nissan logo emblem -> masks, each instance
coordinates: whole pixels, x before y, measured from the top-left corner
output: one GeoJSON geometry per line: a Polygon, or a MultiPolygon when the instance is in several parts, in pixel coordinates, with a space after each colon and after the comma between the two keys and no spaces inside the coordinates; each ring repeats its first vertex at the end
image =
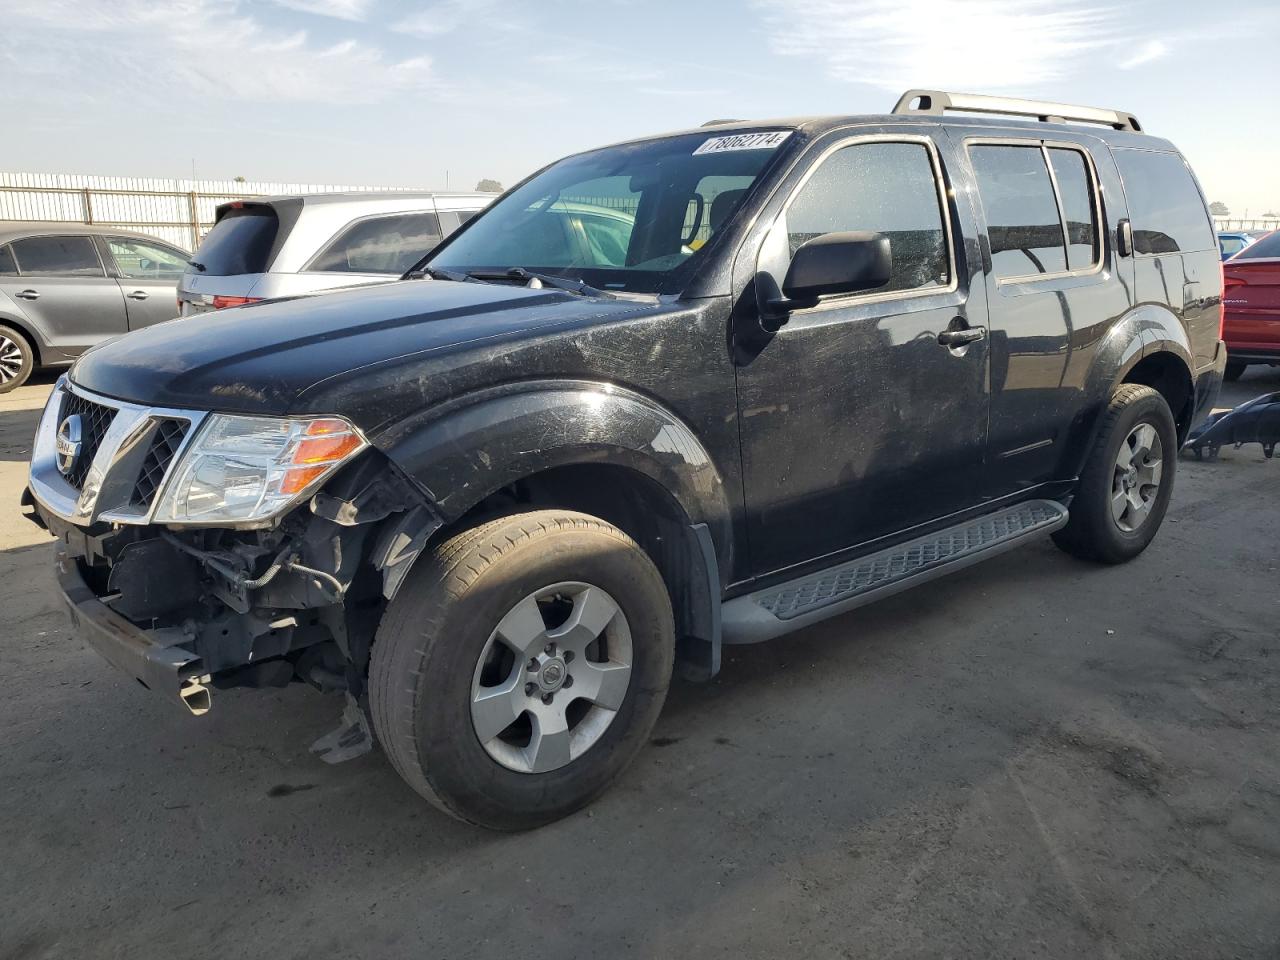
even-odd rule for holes
{"type": "Polygon", "coordinates": [[[81,416],[73,414],[65,418],[59,426],[56,437],[56,463],[61,474],[67,476],[74,470],[79,460],[82,449],[82,425],[81,416]]]}

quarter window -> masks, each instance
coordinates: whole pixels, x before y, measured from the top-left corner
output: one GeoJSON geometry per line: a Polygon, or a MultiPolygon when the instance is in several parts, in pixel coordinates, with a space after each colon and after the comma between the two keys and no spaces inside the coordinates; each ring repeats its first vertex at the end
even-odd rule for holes
{"type": "Polygon", "coordinates": [[[128,279],[162,281],[177,281],[183,276],[187,263],[187,258],[176,251],[145,242],[122,238],[109,238],[108,245],[120,276],[128,279]]]}
{"type": "Polygon", "coordinates": [[[443,240],[438,219],[434,213],[414,213],[363,220],[350,225],[306,268],[312,271],[375,274],[402,274],[433,250],[443,240]]]}
{"type": "Polygon", "coordinates": [[[13,241],[12,253],[22,274],[26,276],[71,277],[104,277],[104,272],[93,242],[88,236],[39,236],[13,241]]]}
{"type": "Polygon", "coordinates": [[[868,231],[881,233],[889,239],[892,258],[891,280],[875,293],[947,287],[950,282],[950,267],[941,194],[930,150],[921,143],[874,142],[849,145],[836,151],[823,162],[794,197],[784,216],[791,255],[805,242],[831,232],[868,231]]]}
{"type": "Polygon", "coordinates": [[[974,144],[969,151],[987,223],[994,273],[1000,280],[1066,272],[1067,260],[1057,202],[1041,146],[974,144]]]}
{"type": "Polygon", "coordinates": [[[1183,159],[1177,154],[1124,149],[1115,149],[1113,153],[1122,177],[1134,235],[1134,247],[1137,254],[1151,255],[1215,249],[1216,245],[1210,219],[1202,197],[1183,159]]]}

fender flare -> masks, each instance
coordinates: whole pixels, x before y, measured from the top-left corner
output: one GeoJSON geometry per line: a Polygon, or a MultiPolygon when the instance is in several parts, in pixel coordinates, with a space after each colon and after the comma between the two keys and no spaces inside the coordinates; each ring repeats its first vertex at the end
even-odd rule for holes
{"type": "Polygon", "coordinates": [[[601,463],[624,468],[655,482],[681,510],[684,536],[680,538],[681,564],[689,580],[683,597],[673,597],[690,638],[698,641],[694,665],[683,665],[686,675],[696,679],[714,676],[720,661],[719,611],[724,587],[722,572],[732,568],[733,542],[729,499],[721,473],[697,435],[676,414],[644,395],[616,385],[589,381],[522,381],[468,395],[400,422],[372,439],[375,446],[422,489],[445,524],[452,523],[494,493],[518,481],[558,467],[601,463]]]}
{"type": "Polygon", "coordinates": [[[1188,337],[1177,317],[1165,307],[1154,304],[1140,304],[1127,313],[1109,329],[1097,345],[1082,388],[1082,403],[1071,432],[1072,438],[1064,455],[1064,476],[1079,477],[1096,439],[1101,414],[1114,390],[1143,359],[1159,353],[1167,353],[1176,357],[1184,367],[1189,384],[1193,384],[1193,358],[1188,337]]]}

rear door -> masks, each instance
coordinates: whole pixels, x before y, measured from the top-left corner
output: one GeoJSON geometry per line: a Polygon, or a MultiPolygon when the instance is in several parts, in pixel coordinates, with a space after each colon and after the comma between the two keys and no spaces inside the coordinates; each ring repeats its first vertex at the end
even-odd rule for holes
{"type": "MultiPolygon", "coordinates": [[[[1058,477],[1067,440],[1091,366],[1095,347],[1114,320],[1132,306],[1129,289],[1114,278],[1121,265],[1106,239],[1108,218],[1101,198],[1119,194],[1119,184],[1104,147],[1094,138],[1056,134],[1054,139],[991,136],[990,130],[951,129],[972,172],[987,239],[981,262],[987,293],[991,330],[991,413],[987,463],[994,496],[1005,496],[1058,477]]],[[[1117,220],[1124,216],[1123,208],[1110,212],[1117,220]]]]}
{"type": "Polygon", "coordinates": [[[16,303],[58,356],[43,360],[72,359],[99,341],[128,332],[127,317],[123,295],[115,280],[108,276],[93,239],[86,235],[39,235],[13,241],[9,246],[18,272],[18,276],[0,276],[0,290],[16,303]]]}
{"type": "Polygon", "coordinates": [[[188,265],[188,254],[156,241],[146,241],[125,237],[103,237],[100,242],[108,264],[113,265],[116,279],[124,295],[129,329],[134,330],[173,318],[179,313],[176,301],[177,285],[188,265]]]}

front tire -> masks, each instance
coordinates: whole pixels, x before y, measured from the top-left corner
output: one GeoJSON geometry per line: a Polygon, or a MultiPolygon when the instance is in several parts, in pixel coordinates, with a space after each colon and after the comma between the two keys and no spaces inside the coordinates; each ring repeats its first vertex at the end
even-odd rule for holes
{"type": "Polygon", "coordinates": [[[395,769],[423,797],[453,817],[498,830],[528,829],[559,819],[589,803],[611,784],[647,740],[665,700],[674,660],[674,629],[670,601],[662,579],[650,558],[621,530],[592,516],[564,511],[537,511],[503,518],[459,534],[420,560],[384,617],[373,646],[370,669],[370,705],[377,735],[395,769]]]}
{"type": "Polygon", "coordinates": [[[1177,461],[1177,430],[1167,402],[1153,387],[1125,383],[1113,395],[1103,416],[1098,436],[1071,503],[1069,523],[1052,537],[1061,549],[1079,558],[1113,564],[1129,561],[1142,552],[1152,540],[1164,517],[1172,491],[1177,461]]]}
{"type": "Polygon", "coordinates": [[[30,376],[34,368],[34,350],[24,335],[9,327],[0,324],[0,394],[7,393],[24,384],[30,376]]]}

